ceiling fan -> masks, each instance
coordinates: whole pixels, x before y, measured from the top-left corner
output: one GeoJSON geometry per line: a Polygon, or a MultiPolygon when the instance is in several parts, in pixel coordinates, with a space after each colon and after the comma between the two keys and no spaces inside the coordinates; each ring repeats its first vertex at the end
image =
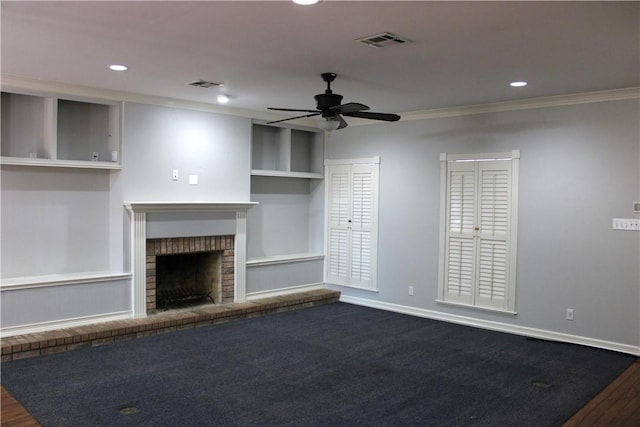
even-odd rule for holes
{"type": "Polygon", "coordinates": [[[303,115],[267,122],[270,124],[301,118],[320,116],[325,119],[320,127],[324,130],[332,130],[345,128],[348,125],[343,116],[386,121],[390,122],[399,120],[400,116],[395,114],[368,112],[369,107],[360,103],[349,102],[351,103],[341,104],[343,96],[338,94],[334,94],[331,89],[331,84],[335,79],[337,75],[334,73],[322,73],[321,77],[327,84],[327,88],[324,93],[313,96],[317,104],[317,109],[313,110],[281,108],[275,108],[269,107],[270,110],[309,113],[303,115]]]}

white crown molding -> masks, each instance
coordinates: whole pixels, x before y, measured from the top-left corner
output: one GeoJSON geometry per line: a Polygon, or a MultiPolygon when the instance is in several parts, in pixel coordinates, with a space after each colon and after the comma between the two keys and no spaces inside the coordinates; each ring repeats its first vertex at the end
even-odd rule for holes
{"type": "MultiPolygon", "coordinates": [[[[79,99],[86,99],[90,98],[102,100],[129,102],[174,108],[187,109],[214,113],[267,121],[283,119],[282,115],[275,113],[257,111],[218,105],[213,103],[198,102],[151,95],[139,94],[123,91],[116,91],[85,86],[56,82],[51,82],[8,75],[2,75],[1,80],[2,91],[9,91],[26,94],[60,96],[71,97],[79,99]]],[[[317,122],[311,119],[297,119],[290,122],[298,125],[317,128],[317,122]]]]}
{"type": "MultiPolygon", "coordinates": [[[[505,323],[485,320],[430,310],[384,302],[364,298],[342,295],[339,300],[342,302],[390,311],[420,317],[501,332],[535,338],[576,344],[610,350],[640,356],[640,346],[636,346],[627,344],[608,341],[587,337],[574,335],[505,323]]],[[[328,289],[339,289],[329,286],[328,289]]]]}
{"type": "MultiPolygon", "coordinates": [[[[60,95],[115,101],[133,102],[168,107],[196,110],[268,121],[282,119],[281,114],[221,106],[215,104],[175,99],[164,97],[103,89],[57,82],[49,82],[9,75],[2,75],[1,82],[2,90],[6,90],[26,93],[60,95]]],[[[630,87],[610,90],[524,99],[511,101],[404,112],[400,113],[401,121],[421,120],[448,117],[552,107],[598,102],[615,101],[640,98],[640,87],[630,87]]],[[[288,123],[317,128],[317,122],[312,119],[297,119],[288,123]]],[[[355,126],[381,124],[375,121],[350,118],[349,126],[355,126]]]]}
{"type": "Polygon", "coordinates": [[[543,97],[501,102],[436,109],[400,113],[402,121],[420,120],[468,115],[513,111],[530,109],[554,107],[590,103],[612,101],[616,101],[640,98],[640,87],[633,87],[593,92],[543,97]]]}

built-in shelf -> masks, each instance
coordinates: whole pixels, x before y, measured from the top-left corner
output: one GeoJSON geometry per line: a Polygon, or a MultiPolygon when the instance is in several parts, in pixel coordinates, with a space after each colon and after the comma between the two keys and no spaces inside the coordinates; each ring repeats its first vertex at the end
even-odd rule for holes
{"type": "Polygon", "coordinates": [[[0,290],[5,291],[41,287],[61,286],[68,285],[91,282],[97,282],[119,280],[131,278],[131,273],[102,271],[98,272],[85,272],[29,276],[10,278],[4,278],[0,280],[0,290]]]}
{"type": "Polygon", "coordinates": [[[323,179],[323,133],[317,129],[297,127],[289,127],[263,124],[262,122],[254,122],[252,126],[252,175],[281,177],[323,179]]]}
{"type": "Polygon", "coordinates": [[[256,176],[286,177],[293,178],[323,179],[324,177],[322,173],[308,172],[293,172],[279,171],[267,170],[251,169],[251,175],[256,176]]]}
{"type": "Polygon", "coordinates": [[[268,256],[259,258],[249,259],[246,263],[247,267],[251,267],[267,265],[271,265],[287,263],[300,262],[319,260],[323,260],[325,255],[318,253],[300,253],[298,254],[292,254],[273,256],[268,256]]]}
{"type": "Polygon", "coordinates": [[[5,165],[39,166],[48,167],[84,168],[93,169],[104,169],[117,170],[121,169],[120,163],[86,161],[49,159],[30,158],[12,157],[4,157],[0,157],[0,164],[5,165]]]}
{"type": "Polygon", "coordinates": [[[79,99],[66,99],[55,96],[8,92],[2,92],[1,127],[1,153],[0,164],[7,165],[40,166],[77,168],[120,169],[122,106],[119,102],[79,99]]]}

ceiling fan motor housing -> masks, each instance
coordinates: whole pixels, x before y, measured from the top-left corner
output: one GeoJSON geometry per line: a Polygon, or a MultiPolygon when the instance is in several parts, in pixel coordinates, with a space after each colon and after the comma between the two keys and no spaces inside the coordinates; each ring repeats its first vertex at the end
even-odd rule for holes
{"type": "Polygon", "coordinates": [[[330,93],[322,93],[324,94],[319,94],[314,97],[317,103],[317,109],[321,111],[323,117],[330,117],[336,114],[335,112],[329,111],[332,107],[340,106],[343,98],[342,95],[330,93]]]}

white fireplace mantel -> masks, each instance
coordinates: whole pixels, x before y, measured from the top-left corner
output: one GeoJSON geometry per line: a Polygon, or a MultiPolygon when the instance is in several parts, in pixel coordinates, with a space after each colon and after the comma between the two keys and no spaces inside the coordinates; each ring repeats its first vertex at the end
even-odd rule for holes
{"type": "Polygon", "coordinates": [[[156,213],[157,212],[236,212],[241,211],[245,212],[252,207],[258,204],[257,202],[212,202],[206,201],[184,202],[167,202],[141,201],[139,202],[125,202],[124,205],[129,211],[134,212],[156,213]]]}
{"type": "Polygon", "coordinates": [[[179,212],[183,213],[202,212],[235,212],[236,217],[235,248],[234,302],[244,302],[246,298],[246,221],[248,209],[259,203],[253,202],[217,202],[205,201],[183,202],[165,202],[141,201],[139,202],[125,202],[124,206],[132,214],[131,233],[133,279],[132,300],[133,317],[142,317],[146,315],[146,245],[147,213],[156,213],[179,212]]]}

